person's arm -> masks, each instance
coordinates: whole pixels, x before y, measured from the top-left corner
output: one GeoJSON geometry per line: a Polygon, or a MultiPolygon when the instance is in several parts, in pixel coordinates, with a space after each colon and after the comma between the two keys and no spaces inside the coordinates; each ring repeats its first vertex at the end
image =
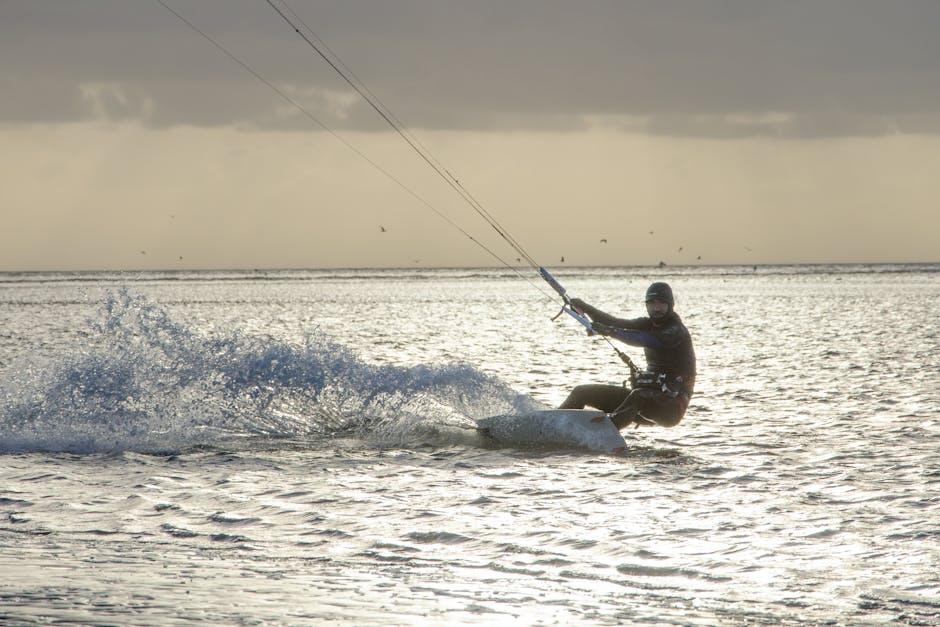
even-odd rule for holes
{"type": "Polygon", "coordinates": [[[659,334],[644,330],[619,328],[601,323],[596,323],[591,326],[596,333],[614,338],[632,346],[656,349],[663,349],[668,346],[659,336],[659,334]]]}
{"type": "Polygon", "coordinates": [[[571,300],[571,306],[587,315],[594,322],[621,329],[643,329],[648,318],[627,319],[614,317],[589,304],[582,300],[577,298],[571,300]]]}
{"type": "Polygon", "coordinates": [[[637,323],[637,327],[629,328],[619,328],[602,324],[593,324],[592,326],[595,332],[617,339],[629,345],[660,350],[677,348],[685,339],[686,333],[681,325],[672,324],[664,327],[654,328],[649,324],[641,325],[650,322],[648,318],[631,321],[637,323]]]}

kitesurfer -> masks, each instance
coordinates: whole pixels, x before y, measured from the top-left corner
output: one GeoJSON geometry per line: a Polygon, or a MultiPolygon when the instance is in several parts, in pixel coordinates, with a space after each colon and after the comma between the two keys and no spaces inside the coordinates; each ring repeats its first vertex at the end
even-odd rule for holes
{"type": "Polygon", "coordinates": [[[629,345],[643,347],[647,362],[647,371],[639,372],[634,378],[632,389],[625,386],[594,384],[576,386],[561,405],[560,409],[579,409],[589,406],[608,413],[616,426],[621,429],[632,423],[670,427],[677,425],[683,418],[693,391],[696,372],[696,362],[691,336],[674,309],[675,301],[671,287],[665,282],[653,282],[646,291],[645,302],[648,316],[634,319],[616,318],[579,299],[571,299],[570,306],[591,318],[593,332],[618,339],[629,345]]]}

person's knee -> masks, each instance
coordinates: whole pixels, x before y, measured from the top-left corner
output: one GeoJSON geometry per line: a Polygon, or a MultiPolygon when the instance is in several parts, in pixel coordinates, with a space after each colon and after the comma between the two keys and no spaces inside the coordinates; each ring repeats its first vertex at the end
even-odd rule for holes
{"type": "Polygon", "coordinates": [[[659,413],[652,418],[656,423],[658,425],[663,427],[670,428],[677,426],[683,420],[683,412],[679,411],[668,411],[659,413]]]}
{"type": "Polygon", "coordinates": [[[646,419],[661,427],[670,428],[677,426],[682,421],[684,414],[684,407],[673,399],[660,397],[658,398],[649,398],[646,403],[641,405],[640,412],[646,419]]]}
{"type": "Polygon", "coordinates": [[[568,399],[576,399],[582,403],[590,403],[597,395],[595,391],[596,386],[591,384],[586,384],[580,385],[574,387],[569,395],[568,399]]]}
{"type": "Polygon", "coordinates": [[[565,409],[580,409],[584,407],[587,396],[587,389],[590,387],[586,385],[580,385],[573,388],[566,399],[562,403],[558,408],[565,409]]]}
{"type": "Polygon", "coordinates": [[[654,424],[661,427],[669,428],[677,426],[681,421],[683,417],[682,412],[672,411],[668,408],[660,406],[651,408],[644,408],[640,410],[640,416],[646,420],[646,424],[654,424]]]}
{"type": "Polygon", "coordinates": [[[625,411],[612,416],[611,415],[611,420],[617,429],[621,430],[635,421],[637,417],[634,412],[625,411]]]}
{"type": "Polygon", "coordinates": [[[668,416],[664,418],[660,418],[656,420],[657,424],[662,427],[671,428],[677,426],[682,420],[682,415],[677,415],[675,416],[668,416]]]}

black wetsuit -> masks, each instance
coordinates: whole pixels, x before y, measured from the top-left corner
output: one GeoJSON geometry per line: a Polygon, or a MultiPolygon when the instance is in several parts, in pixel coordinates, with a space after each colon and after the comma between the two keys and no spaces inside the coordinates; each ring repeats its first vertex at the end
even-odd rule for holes
{"type": "Polygon", "coordinates": [[[609,413],[619,411],[614,421],[619,429],[633,422],[651,422],[664,426],[674,426],[682,420],[693,392],[696,372],[696,359],[690,334],[677,314],[670,309],[661,322],[656,323],[649,317],[630,319],[616,318],[584,303],[583,310],[595,323],[595,330],[630,345],[644,347],[648,372],[666,376],[654,386],[632,389],[611,385],[578,385],[560,407],[566,409],[590,406],[609,413]]]}

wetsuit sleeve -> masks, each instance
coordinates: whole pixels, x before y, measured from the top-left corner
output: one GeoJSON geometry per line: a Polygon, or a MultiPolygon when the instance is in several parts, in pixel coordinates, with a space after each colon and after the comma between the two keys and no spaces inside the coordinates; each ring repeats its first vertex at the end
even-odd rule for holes
{"type": "MultiPolygon", "coordinates": [[[[614,328],[606,329],[604,334],[615,338],[629,345],[660,350],[678,348],[685,340],[688,332],[680,325],[672,324],[664,328],[655,330],[614,328]]],[[[632,322],[641,322],[649,319],[638,319],[632,322]]]]}
{"type": "Polygon", "coordinates": [[[651,325],[649,318],[624,319],[615,317],[585,303],[581,309],[598,325],[595,330],[600,333],[617,339],[629,345],[647,348],[662,349],[668,347],[657,335],[649,330],[651,325]]]}
{"type": "Polygon", "coordinates": [[[604,334],[615,338],[629,345],[660,350],[669,346],[660,338],[658,334],[647,331],[628,329],[612,328],[609,333],[604,334]]]}
{"type": "Polygon", "coordinates": [[[602,324],[620,329],[642,329],[646,327],[648,322],[648,318],[628,319],[617,318],[585,303],[582,308],[585,313],[594,321],[602,324]]]}

